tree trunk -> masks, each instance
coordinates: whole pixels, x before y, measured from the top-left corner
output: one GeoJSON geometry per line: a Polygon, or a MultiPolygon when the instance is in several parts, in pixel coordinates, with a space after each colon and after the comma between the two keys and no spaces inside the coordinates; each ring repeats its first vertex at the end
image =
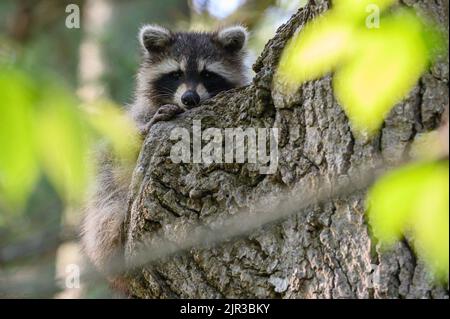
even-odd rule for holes
{"type": "MultiPolygon", "coordinates": [[[[126,257],[131,260],[143,244],[155,243],[162,238],[175,242],[184,236],[192,224],[201,223],[220,233],[220,222],[243,210],[251,212],[265,200],[268,204],[279,196],[297,189],[314,190],[324,179],[333,180],[347,177],[361,165],[376,166],[379,160],[394,164],[407,156],[412,141],[419,134],[436,128],[448,100],[448,60],[436,65],[420,82],[407,98],[392,111],[378,137],[369,141],[355,139],[349,127],[348,119],[334,98],[330,76],[306,84],[293,96],[282,95],[272,85],[273,76],[286,41],[309,20],[329,8],[329,2],[316,0],[293,16],[267,45],[254,67],[257,74],[251,86],[224,93],[205,105],[181,115],[172,121],[155,125],[144,143],[135,173],[126,233],[126,257]],[[194,119],[202,119],[202,128],[252,127],[279,128],[279,166],[275,175],[262,175],[252,170],[250,164],[173,164],[168,155],[173,144],[168,137],[173,127],[191,128],[194,119]]],[[[383,252],[371,238],[364,212],[364,190],[348,195],[336,196],[327,202],[300,209],[297,213],[276,223],[267,224],[243,236],[225,241],[211,247],[194,247],[139,268],[129,274],[132,294],[140,298],[448,298],[448,288],[434,285],[422,262],[416,258],[406,239],[398,243],[393,250],[383,252]]],[[[427,1],[404,0],[405,4],[423,8],[448,29],[448,4],[447,0],[427,1]]]]}

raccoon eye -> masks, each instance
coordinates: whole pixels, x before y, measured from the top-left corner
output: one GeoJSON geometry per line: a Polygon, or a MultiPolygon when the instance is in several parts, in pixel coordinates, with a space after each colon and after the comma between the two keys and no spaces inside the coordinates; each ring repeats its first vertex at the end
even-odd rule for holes
{"type": "Polygon", "coordinates": [[[179,71],[174,71],[176,72],[169,73],[169,75],[172,79],[177,80],[181,79],[183,75],[183,72],[179,71]]]}
{"type": "Polygon", "coordinates": [[[208,79],[211,78],[213,78],[215,75],[215,73],[208,71],[205,70],[201,72],[201,76],[208,79]]]}

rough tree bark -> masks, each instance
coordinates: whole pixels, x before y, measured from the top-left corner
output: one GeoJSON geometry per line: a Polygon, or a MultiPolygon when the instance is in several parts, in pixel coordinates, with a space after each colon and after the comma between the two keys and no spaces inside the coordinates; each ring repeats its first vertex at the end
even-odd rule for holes
{"type": "MultiPolygon", "coordinates": [[[[310,5],[301,10],[279,29],[276,36],[267,45],[254,67],[256,74],[252,85],[220,95],[208,104],[183,114],[170,122],[160,123],[153,127],[143,146],[135,174],[142,177],[134,180],[125,241],[127,258],[131,258],[143,242],[162,237],[174,240],[185,232],[187,225],[200,222],[208,225],[232,215],[243,208],[252,211],[257,198],[259,203],[290,191],[295,187],[314,190],[320,178],[345,177],[361,164],[374,165],[381,159],[390,164],[406,158],[412,141],[419,134],[436,128],[448,98],[448,60],[435,66],[420,82],[407,98],[392,111],[378,137],[370,141],[356,140],[351,132],[347,118],[333,96],[330,76],[306,84],[293,96],[283,96],[271,85],[280,55],[288,39],[310,19],[330,7],[329,1],[312,1],[310,5]],[[210,127],[276,127],[280,128],[279,165],[276,175],[261,175],[250,169],[249,164],[206,165],[198,164],[173,164],[168,157],[172,143],[168,138],[173,127],[191,128],[193,119],[202,119],[202,129],[210,127]],[[291,129],[300,127],[300,134],[292,138],[291,129]]],[[[364,192],[358,192],[350,196],[335,198],[327,203],[306,209],[278,223],[267,225],[242,238],[237,238],[207,249],[196,248],[148,265],[130,273],[132,294],[141,298],[397,298],[448,298],[448,288],[433,285],[421,261],[417,260],[407,240],[399,243],[393,250],[385,252],[371,239],[364,213],[364,192]]],[[[448,29],[448,1],[404,0],[404,4],[424,9],[448,29]]]]}

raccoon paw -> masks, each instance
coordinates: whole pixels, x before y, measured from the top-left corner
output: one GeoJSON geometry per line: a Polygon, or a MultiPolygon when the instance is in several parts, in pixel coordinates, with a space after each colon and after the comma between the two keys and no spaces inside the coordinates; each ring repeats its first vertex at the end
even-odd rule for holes
{"type": "Polygon", "coordinates": [[[171,119],[178,114],[182,113],[186,110],[181,107],[177,105],[168,104],[160,107],[151,120],[145,125],[140,129],[141,134],[143,135],[147,135],[151,127],[156,123],[162,121],[167,121],[171,119]]]}

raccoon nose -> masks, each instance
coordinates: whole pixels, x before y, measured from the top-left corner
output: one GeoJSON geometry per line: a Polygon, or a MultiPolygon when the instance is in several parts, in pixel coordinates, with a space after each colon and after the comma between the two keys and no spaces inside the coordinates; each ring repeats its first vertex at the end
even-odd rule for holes
{"type": "Polygon", "coordinates": [[[199,104],[200,102],[200,97],[197,92],[196,92],[192,90],[188,90],[190,91],[185,92],[182,97],[181,100],[184,105],[188,107],[193,107],[199,104]]]}

